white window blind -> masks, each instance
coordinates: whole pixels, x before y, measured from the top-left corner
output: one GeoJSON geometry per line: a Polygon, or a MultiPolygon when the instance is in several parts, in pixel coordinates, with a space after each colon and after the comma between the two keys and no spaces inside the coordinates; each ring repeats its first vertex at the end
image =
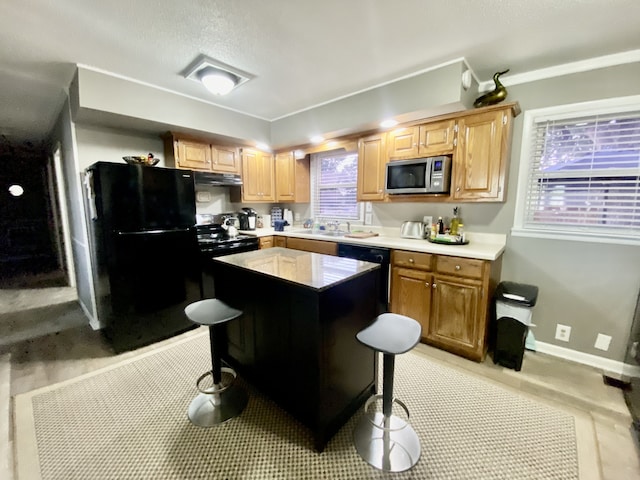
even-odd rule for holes
{"type": "Polygon", "coordinates": [[[357,201],[357,152],[334,152],[316,154],[313,158],[313,173],[312,177],[313,193],[312,213],[314,217],[326,220],[359,220],[361,208],[357,201]]]}
{"type": "Polygon", "coordinates": [[[602,234],[623,237],[640,238],[640,108],[634,111],[607,111],[603,113],[557,118],[534,117],[529,140],[529,163],[522,219],[522,229],[549,230],[597,235],[602,234]]]}

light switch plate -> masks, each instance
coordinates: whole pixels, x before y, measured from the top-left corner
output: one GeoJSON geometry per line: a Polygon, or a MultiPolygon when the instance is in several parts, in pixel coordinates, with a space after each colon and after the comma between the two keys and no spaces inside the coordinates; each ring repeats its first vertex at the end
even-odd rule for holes
{"type": "Polygon", "coordinates": [[[601,350],[606,351],[608,351],[612,337],[607,335],[602,334],[598,334],[595,343],[594,347],[601,350]]]}

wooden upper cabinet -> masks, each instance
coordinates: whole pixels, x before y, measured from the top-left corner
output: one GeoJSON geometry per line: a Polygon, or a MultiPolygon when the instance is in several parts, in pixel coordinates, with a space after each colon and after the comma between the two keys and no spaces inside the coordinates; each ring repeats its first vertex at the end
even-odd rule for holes
{"type": "Polygon", "coordinates": [[[206,171],[211,171],[211,149],[209,144],[200,143],[184,140],[176,140],[176,148],[177,152],[176,157],[178,168],[206,171]]]}
{"type": "Polygon", "coordinates": [[[419,131],[419,127],[415,126],[396,129],[387,133],[387,140],[388,157],[390,160],[399,159],[416,158],[418,155],[419,131]]]}
{"type": "Polygon", "coordinates": [[[495,110],[462,117],[458,120],[457,144],[454,156],[452,186],[451,196],[453,200],[468,201],[506,201],[506,177],[510,154],[512,109],[495,110]]]}
{"type": "Polygon", "coordinates": [[[301,159],[296,159],[293,152],[285,152],[276,154],[275,161],[275,176],[276,202],[303,203],[308,203],[310,200],[310,159],[308,155],[301,159]]]}
{"type": "Polygon", "coordinates": [[[216,157],[212,159],[212,171],[224,173],[240,173],[240,166],[239,149],[234,147],[212,146],[212,156],[216,157]]]}
{"type": "Polygon", "coordinates": [[[386,134],[379,134],[360,139],[358,143],[358,174],[357,201],[378,201],[384,199],[384,192],[385,172],[387,160],[386,143],[386,134]]]}
{"type": "Polygon", "coordinates": [[[242,175],[243,179],[242,192],[242,202],[276,202],[275,192],[274,165],[273,155],[270,153],[249,149],[242,149],[242,175]]]}
{"type": "Polygon", "coordinates": [[[455,125],[455,120],[447,120],[423,125],[419,126],[419,156],[435,156],[449,154],[453,152],[454,145],[455,125]]]}
{"type": "Polygon", "coordinates": [[[275,159],[276,183],[276,201],[281,202],[295,202],[295,188],[294,157],[293,152],[277,153],[275,159]]]}
{"type": "Polygon", "coordinates": [[[164,135],[166,166],[181,169],[186,169],[198,171],[226,173],[240,173],[240,166],[239,151],[238,147],[214,145],[205,140],[184,137],[170,133],[164,135]]]}
{"type": "Polygon", "coordinates": [[[452,154],[454,148],[455,120],[451,119],[397,129],[390,132],[387,135],[388,154],[389,160],[407,159],[430,156],[435,156],[447,154],[452,154]]]}

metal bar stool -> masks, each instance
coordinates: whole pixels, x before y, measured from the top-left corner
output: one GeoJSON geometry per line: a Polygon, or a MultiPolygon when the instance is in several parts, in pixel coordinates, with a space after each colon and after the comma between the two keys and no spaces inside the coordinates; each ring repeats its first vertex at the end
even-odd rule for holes
{"type": "Polygon", "coordinates": [[[356,426],[354,433],[354,442],[358,453],[366,462],[379,469],[388,472],[400,472],[410,469],[418,462],[421,451],[419,438],[408,422],[410,415],[405,404],[393,396],[394,371],[395,355],[405,353],[416,346],[421,336],[421,325],[416,321],[400,314],[385,313],[378,316],[371,325],[356,334],[357,340],[376,351],[383,353],[383,394],[372,395],[366,402],[364,408],[365,413],[356,426]],[[372,410],[371,405],[382,397],[382,412],[372,410]],[[393,409],[394,405],[399,405],[402,416],[394,414],[393,409]]]}
{"type": "Polygon", "coordinates": [[[212,369],[201,376],[195,384],[200,394],[192,400],[188,410],[188,417],[193,424],[202,427],[209,427],[220,424],[239,415],[244,409],[248,402],[248,394],[235,383],[236,373],[232,368],[223,367],[220,353],[226,341],[224,323],[241,316],[243,312],[230,307],[218,299],[205,299],[188,305],[185,309],[185,313],[189,320],[196,324],[209,326],[212,369]],[[206,388],[201,388],[201,384],[208,376],[212,376],[213,386],[206,388]],[[223,382],[223,372],[226,377],[223,382]]]}

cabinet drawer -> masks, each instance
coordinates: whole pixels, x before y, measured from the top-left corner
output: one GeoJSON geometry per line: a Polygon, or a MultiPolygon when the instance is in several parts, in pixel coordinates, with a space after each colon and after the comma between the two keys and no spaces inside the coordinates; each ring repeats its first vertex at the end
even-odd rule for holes
{"type": "Polygon", "coordinates": [[[436,269],[438,273],[476,278],[482,278],[483,274],[483,266],[485,262],[483,260],[446,256],[437,256],[436,261],[436,269]]]}
{"type": "Polygon", "coordinates": [[[337,243],[333,242],[289,237],[287,240],[287,248],[300,250],[329,255],[337,256],[337,243]]]}
{"type": "Polygon", "coordinates": [[[394,250],[392,254],[392,262],[394,266],[412,268],[424,270],[432,270],[432,254],[407,251],[398,250],[394,250]]]}

